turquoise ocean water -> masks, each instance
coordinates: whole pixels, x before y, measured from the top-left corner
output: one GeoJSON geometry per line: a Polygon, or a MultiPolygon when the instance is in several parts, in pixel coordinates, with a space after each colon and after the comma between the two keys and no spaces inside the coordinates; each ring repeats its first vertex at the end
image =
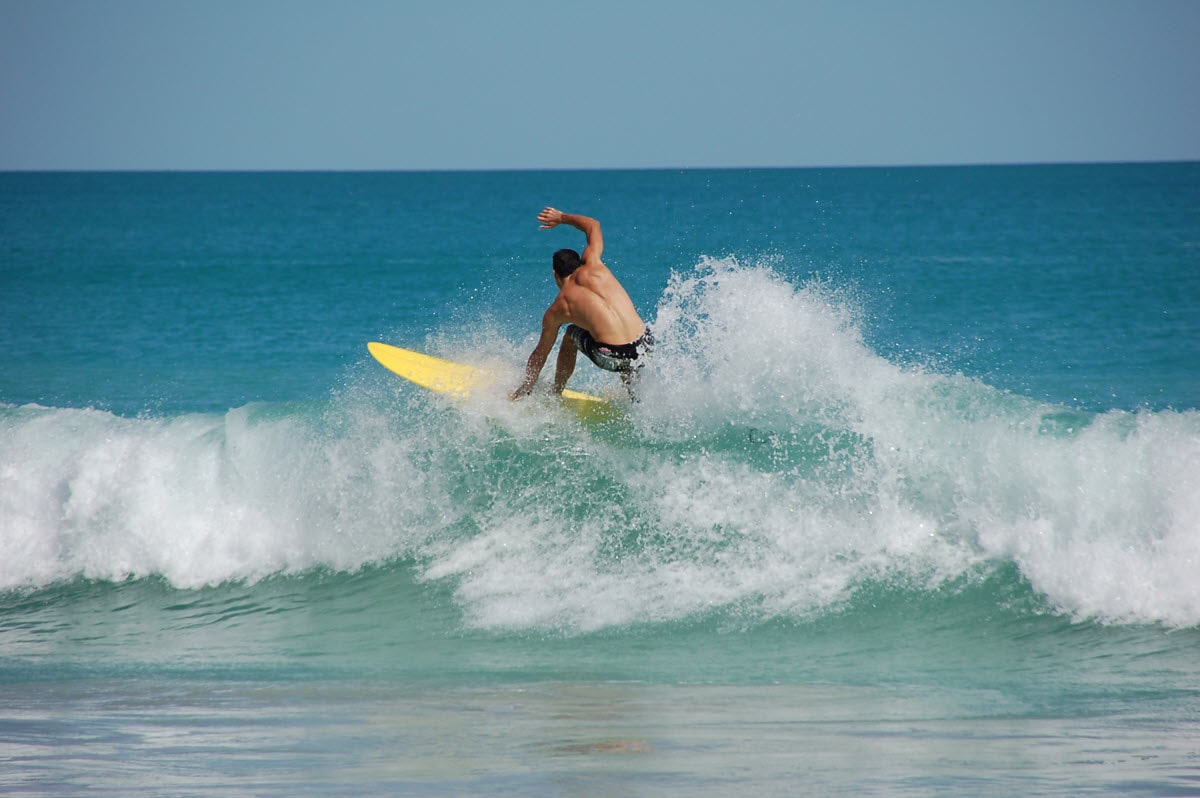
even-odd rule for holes
{"type": "MultiPolygon", "coordinates": [[[[0,174],[0,793],[15,795],[970,795],[1200,795],[1200,163],[879,169],[326,174],[0,174]],[[546,397],[507,403],[553,291],[549,253],[583,242],[574,230],[538,231],[534,216],[547,203],[602,220],[606,255],[660,341],[636,404],[610,423],[585,425],[546,397]],[[406,385],[369,359],[366,341],[380,340],[483,366],[498,375],[494,391],[457,404],[406,385]]],[[[582,361],[572,386],[619,397],[620,383],[582,361]]]]}

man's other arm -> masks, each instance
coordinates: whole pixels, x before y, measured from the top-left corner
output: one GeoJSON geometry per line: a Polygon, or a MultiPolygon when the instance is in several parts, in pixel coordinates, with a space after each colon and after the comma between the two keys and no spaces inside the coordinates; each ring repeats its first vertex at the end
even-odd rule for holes
{"type": "Polygon", "coordinates": [[[527,362],[525,377],[522,383],[511,395],[510,399],[516,399],[529,394],[536,383],[540,374],[557,339],[559,329],[562,323],[555,311],[555,307],[551,306],[544,315],[541,334],[537,343],[527,362]]]}

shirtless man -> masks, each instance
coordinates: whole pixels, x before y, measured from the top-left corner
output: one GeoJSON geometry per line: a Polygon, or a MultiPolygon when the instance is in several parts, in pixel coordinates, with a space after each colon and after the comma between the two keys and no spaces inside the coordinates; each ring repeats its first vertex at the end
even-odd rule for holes
{"type": "Polygon", "coordinates": [[[553,257],[553,269],[559,294],[543,315],[541,336],[528,360],[525,379],[511,396],[516,399],[531,392],[557,339],[560,326],[569,324],[559,350],[553,388],[555,394],[561,394],[574,370],[577,351],[581,351],[600,368],[620,373],[632,398],[634,380],[641,365],[638,361],[653,345],[653,338],[648,327],[639,316],[625,290],[601,260],[603,245],[600,223],[591,217],[565,213],[548,206],[537,216],[543,230],[565,223],[585,233],[587,243],[582,255],[570,249],[558,250],[553,257]]]}

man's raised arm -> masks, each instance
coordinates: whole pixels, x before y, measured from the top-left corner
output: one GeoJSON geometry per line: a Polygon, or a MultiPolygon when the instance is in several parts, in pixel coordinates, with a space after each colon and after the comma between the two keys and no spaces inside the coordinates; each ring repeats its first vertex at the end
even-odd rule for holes
{"type": "Polygon", "coordinates": [[[586,246],[581,256],[582,263],[600,262],[603,249],[603,240],[600,223],[595,219],[584,215],[564,213],[552,207],[547,207],[537,216],[542,229],[550,229],[562,223],[575,227],[585,234],[587,241],[586,246]]]}

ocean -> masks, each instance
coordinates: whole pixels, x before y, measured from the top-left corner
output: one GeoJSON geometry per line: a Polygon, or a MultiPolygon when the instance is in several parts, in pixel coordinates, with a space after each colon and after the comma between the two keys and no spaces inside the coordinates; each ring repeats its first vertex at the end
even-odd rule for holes
{"type": "MultiPolygon", "coordinates": [[[[20,796],[253,796],[1200,795],[1200,163],[907,168],[395,173],[0,173],[0,794],[20,796]],[[550,253],[584,241],[572,228],[538,231],[535,215],[546,204],[601,219],[610,265],[658,339],[635,402],[604,423],[584,423],[544,394],[509,403],[553,292],[550,253]],[[464,401],[422,391],[385,371],[366,352],[374,339],[487,368],[496,386],[464,401]]],[[[581,360],[571,387],[620,399],[620,381],[581,360]]]]}

